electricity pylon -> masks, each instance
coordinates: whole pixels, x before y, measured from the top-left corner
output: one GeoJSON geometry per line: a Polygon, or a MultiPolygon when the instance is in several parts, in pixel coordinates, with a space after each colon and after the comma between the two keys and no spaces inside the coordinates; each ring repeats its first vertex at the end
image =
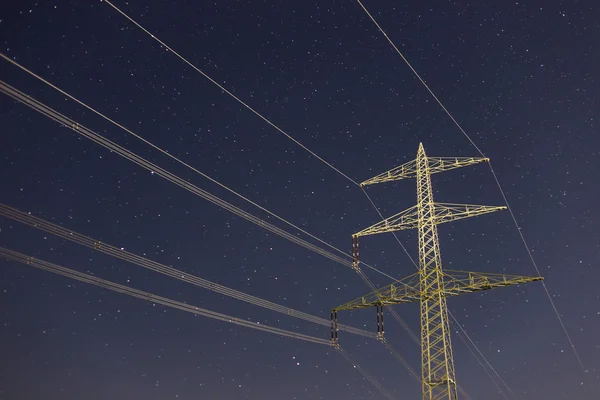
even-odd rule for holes
{"type": "Polygon", "coordinates": [[[362,182],[361,186],[416,177],[417,189],[417,205],[410,208],[352,235],[352,255],[354,269],[359,270],[359,258],[358,237],[415,228],[418,230],[419,264],[418,272],[359,298],[332,309],[332,342],[337,346],[337,311],[377,306],[377,337],[383,340],[383,306],[403,303],[420,302],[421,318],[422,399],[427,400],[457,400],[457,392],[446,297],[542,280],[542,277],[530,277],[460,271],[442,270],[437,225],[444,223],[506,209],[506,207],[443,203],[433,202],[431,175],[437,173],[489,161],[485,158],[428,157],[420,143],[416,159],[362,182]]]}

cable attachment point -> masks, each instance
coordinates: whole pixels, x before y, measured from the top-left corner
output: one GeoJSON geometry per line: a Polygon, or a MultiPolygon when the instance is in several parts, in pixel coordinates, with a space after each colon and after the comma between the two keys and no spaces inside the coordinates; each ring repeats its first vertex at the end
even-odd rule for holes
{"type": "Polygon", "coordinates": [[[337,317],[337,310],[332,310],[331,313],[331,344],[335,349],[339,349],[338,333],[339,331],[337,317]]]}
{"type": "Polygon", "coordinates": [[[376,339],[382,341],[384,340],[384,319],[383,304],[378,304],[380,305],[376,305],[377,319],[377,330],[376,339]]]}
{"type": "Polygon", "coordinates": [[[359,258],[359,251],[358,236],[352,236],[352,249],[351,253],[352,259],[352,268],[358,273],[360,272],[359,263],[360,263],[359,258]]]}

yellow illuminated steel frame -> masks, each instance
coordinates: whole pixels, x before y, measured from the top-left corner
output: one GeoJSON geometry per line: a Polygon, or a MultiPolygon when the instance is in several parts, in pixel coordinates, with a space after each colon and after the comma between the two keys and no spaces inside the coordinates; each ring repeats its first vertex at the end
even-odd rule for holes
{"type": "Polygon", "coordinates": [[[434,202],[432,193],[431,174],[489,161],[487,158],[476,158],[428,157],[420,143],[416,159],[361,183],[361,186],[416,177],[417,189],[417,205],[354,234],[352,242],[353,265],[358,269],[358,237],[408,229],[418,229],[419,267],[418,272],[359,298],[332,309],[332,340],[337,343],[337,311],[377,306],[378,326],[378,337],[383,338],[383,323],[382,306],[414,302],[420,302],[421,330],[422,397],[425,400],[457,400],[457,392],[446,297],[541,280],[543,277],[530,277],[462,271],[444,271],[442,267],[437,227],[438,224],[506,209],[504,206],[489,206],[443,203],[434,202]]]}

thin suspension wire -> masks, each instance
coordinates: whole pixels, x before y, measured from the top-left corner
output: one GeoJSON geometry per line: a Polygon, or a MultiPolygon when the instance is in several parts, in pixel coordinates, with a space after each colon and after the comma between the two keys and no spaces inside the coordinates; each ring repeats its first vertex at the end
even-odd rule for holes
{"type": "MultiPolygon", "coordinates": [[[[482,157],[487,158],[479,147],[475,143],[449,111],[443,104],[417,72],[404,55],[393,42],[360,0],[357,0],[358,3],[372,21],[394,49],[443,110],[467,139],[479,153],[482,157]]],[[[509,203],[502,186],[492,166],[491,162],[488,162],[489,167],[498,188],[509,212],[523,244],[534,267],[538,275],[541,276],[540,270],[535,260],[509,203]]],[[[587,371],[576,348],[550,293],[544,281],[542,281],[542,286],[564,333],[568,341],[580,367],[585,374],[587,371]]]]}
{"type": "Polygon", "coordinates": [[[354,184],[358,184],[357,182],[342,172],[330,163],[325,160],[275,124],[227,89],[177,52],[161,40],[108,0],[104,0],[105,3],[109,5],[115,10],[139,28],[153,39],[163,46],[192,68],[203,76],[220,89],[257,116],[292,141],[319,160],[354,184]]]}
{"type": "MultiPolygon", "coordinates": [[[[496,174],[490,162],[489,167],[503,198],[509,212],[530,259],[538,275],[538,276],[542,276],[539,268],[526,241],[522,231],[516,219],[515,215],[496,174]]],[[[583,363],[581,358],[567,329],[545,282],[546,281],[541,280],[542,286],[551,305],[553,310],[568,341],[581,369],[584,373],[588,372],[583,363]]]]}
{"type": "Polygon", "coordinates": [[[418,79],[424,86],[440,106],[452,120],[459,128],[471,143],[477,150],[481,154],[483,154],[478,147],[465,132],[455,119],[430,88],[413,67],[404,55],[398,48],[363,4],[360,0],[357,0],[358,3],[371,20],[376,26],[407,65],[418,79]]]}
{"type": "Polygon", "coordinates": [[[274,327],[256,322],[245,320],[208,310],[139,290],[94,276],[76,271],[11,250],[6,248],[0,247],[0,256],[15,261],[64,276],[76,280],[94,285],[145,300],[211,318],[282,336],[298,339],[324,345],[332,345],[329,340],[319,338],[274,327]]]}
{"type": "Polygon", "coordinates": [[[385,337],[382,341],[382,342],[392,355],[408,370],[411,375],[416,381],[420,383],[421,382],[421,378],[405,359],[392,347],[391,346],[385,337]]]}
{"type": "Polygon", "coordinates": [[[361,367],[361,366],[354,362],[352,358],[343,348],[339,347],[338,350],[347,361],[358,371],[374,386],[386,397],[391,400],[394,400],[394,397],[386,390],[383,387],[373,376],[361,367]]]}
{"type": "Polygon", "coordinates": [[[509,400],[506,394],[490,373],[486,367],[481,360],[480,357],[485,361],[494,374],[498,377],[501,382],[508,390],[512,395],[513,398],[517,398],[510,388],[500,376],[493,367],[479,350],[471,338],[467,335],[466,331],[460,324],[452,314],[450,314],[453,319],[454,325],[456,325],[461,329],[456,331],[457,334],[474,357],[487,375],[497,388],[498,390],[506,400],[509,400]],[[473,351],[472,346],[479,354],[479,356],[473,351]],[[469,344],[465,338],[466,337],[471,344],[469,344]]]}
{"type": "MultiPolygon", "coordinates": [[[[364,187],[360,185],[360,188],[371,204],[378,214],[382,220],[385,220],[385,218],[379,209],[366,191],[364,187]]],[[[417,265],[415,261],[408,251],[406,247],[404,245],[399,239],[396,234],[396,232],[392,232],[392,233],[396,240],[399,244],[404,252],[410,260],[415,266],[417,265]]]]}
{"type": "MultiPolygon", "coordinates": [[[[151,270],[203,288],[280,313],[321,325],[330,327],[330,320],[318,317],[253,296],[204,279],[185,272],[145,258],[129,252],[125,250],[78,233],[16,209],[0,203],[0,215],[70,241],[151,270]]],[[[364,337],[375,338],[375,333],[338,323],[338,328],[364,337]]]]}

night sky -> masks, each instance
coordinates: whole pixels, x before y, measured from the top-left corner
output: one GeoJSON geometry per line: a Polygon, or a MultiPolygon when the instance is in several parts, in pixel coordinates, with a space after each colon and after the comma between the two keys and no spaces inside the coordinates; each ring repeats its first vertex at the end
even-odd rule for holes
{"type": "MultiPolygon", "coordinates": [[[[406,2],[365,0],[365,5],[479,147],[490,159],[587,372],[582,371],[541,284],[537,283],[448,299],[449,308],[506,384],[503,396],[460,338],[453,332],[457,381],[473,399],[600,399],[599,191],[600,7],[597,1],[502,2],[498,1],[406,2]]],[[[473,147],[417,79],[355,1],[114,1],[117,5],[187,59],[332,165],[358,182],[413,159],[420,141],[430,156],[479,156],[473,147]]],[[[14,262],[0,260],[0,399],[379,399],[384,397],[331,347],[304,342],[201,317],[75,281],[14,262]]],[[[22,1],[4,2],[0,10],[0,51],[103,113],[215,179],[340,249],[350,252],[351,234],[377,222],[379,217],[361,190],[228,96],[105,3],[98,1],[22,1]]],[[[370,291],[354,271],[264,230],[164,180],[3,95],[0,99],[0,202],[110,244],[235,289],[328,319],[330,309],[370,291]]],[[[328,339],[329,329],[228,298],[96,252],[2,217],[0,221],[0,246],[116,282],[226,314],[328,339]]],[[[445,268],[537,276],[508,211],[439,226],[442,256],[445,268]]],[[[295,231],[119,129],[2,59],[0,79],[82,124],[202,188],[286,230],[295,231]]],[[[397,399],[419,399],[421,388],[379,342],[341,331],[340,344],[397,399]]],[[[504,205],[489,168],[482,164],[433,176],[436,201],[504,205]]],[[[416,271],[391,234],[361,238],[361,259],[390,275],[400,278],[416,271]]],[[[366,188],[385,217],[415,204],[414,179],[366,188]]],[[[385,334],[391,344],[420,372],[419,348],[388,314],[385,334]]],[[[339,313],[340,322],[375,332],[375,309],[339,313]]],[[[417,304],[394,307],[416,333],[420,330],[417,304]]],[[[416,258],[416,231],[399,231],[397,235],[416,258]]],[[[389,283],[389,278],[364,269],[377,286],[389,283]]]]}

